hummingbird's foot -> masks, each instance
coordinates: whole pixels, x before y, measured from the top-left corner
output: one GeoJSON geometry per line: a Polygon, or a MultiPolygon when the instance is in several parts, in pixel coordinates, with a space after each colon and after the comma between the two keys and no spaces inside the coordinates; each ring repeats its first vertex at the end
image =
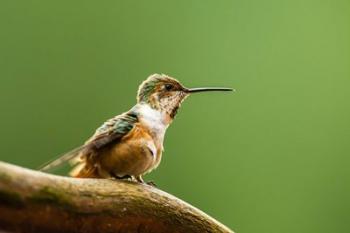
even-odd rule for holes
{"type": "Polygon", "coordinates": [[[153,187],[157,187],[157,186],[153,181],[150,181],[146,182],[146,184],[152,186],[153,187]]]}
{"type": "Polygon", "coordinates": [[[145,183],[141,175],[137,176],[135,176],[136,181],[142,184],[146,184],[145,183]]]}
{"type": "Polygon", "coordinates": [[[143,176],[136,176],[135,178],[137,182],[142,183],[140,184],[145,184],[149,185],[153,187],[157,187],[155,183],[152,181],[145,182],[142,177],[143,176]]]}

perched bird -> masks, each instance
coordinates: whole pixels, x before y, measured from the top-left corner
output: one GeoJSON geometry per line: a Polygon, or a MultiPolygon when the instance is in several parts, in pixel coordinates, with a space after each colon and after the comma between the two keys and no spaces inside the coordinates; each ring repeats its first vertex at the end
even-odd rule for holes
{"type": "Polygon", "coordinates": [[[154,74],[149,77],[140,85],[137,96],[137,104],[128,111],[105,122],[85,144],[77,148],[55,160],[48,163],[39,170],[46,171],[67,161],[71,161],[76,165],[70,173],[72,177],[93,178],[131,178],[141,183],[144,183],[142,176],[156,168],[159,164],[161,160],[163,148],[163,143],[166,130],[173,120],[184,99],[193,93],[208,91],[231,91],[234,89],[228,88],[186,88],[180,82],[175,79],[163,74],[154,74]]]}

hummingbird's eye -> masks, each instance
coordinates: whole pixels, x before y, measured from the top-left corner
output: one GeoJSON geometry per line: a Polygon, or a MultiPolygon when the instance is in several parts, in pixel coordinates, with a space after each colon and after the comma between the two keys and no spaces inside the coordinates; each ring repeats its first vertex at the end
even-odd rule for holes
{"type": "Polygon", "coordinates": [[[165,88],[168,92],[169,91],[173,90],[174,86],[171,84],[165,84],[165,88]]]}

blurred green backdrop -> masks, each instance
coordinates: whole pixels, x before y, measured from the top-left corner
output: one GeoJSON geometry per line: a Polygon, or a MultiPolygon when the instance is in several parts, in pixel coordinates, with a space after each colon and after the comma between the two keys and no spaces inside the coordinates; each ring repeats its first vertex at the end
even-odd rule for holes
{"type": "Polygon", "coordinates": [[[174,124],[169,128],[165,144],[166,150],[160,167],[145,178],[155,180],[159,187],[193,204],[240,233],[337,232],[350,232],[350,188],[349,184],[350,120],[350,2],[346,0],[317,0],[173,1],[35,1],[1,0],[0,7],[0,97],[1,160],[27,167],[35,168],[43,162],[82,143],[105,120],[128,109],[134,104],[137,87],[149,74],[157,72],[174,76],[188,86],[217,85],[237,88],[235,94],[209,93],[190,97],[184,104],[174,124]]]}

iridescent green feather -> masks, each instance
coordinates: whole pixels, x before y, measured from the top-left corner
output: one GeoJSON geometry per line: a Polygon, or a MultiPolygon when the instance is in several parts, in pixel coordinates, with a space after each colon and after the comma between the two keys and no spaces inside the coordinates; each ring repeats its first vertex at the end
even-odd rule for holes
{"type": "Polygon", "coordinates": [[[139,102],[148,102],[150,96],[154,90],[154,88],[156,85],[158,81],[158,80],[154,78],[155,79],[146,80],[148,81],[144,83],[140,89],[138,94],[138,98],[139,102]]]}

